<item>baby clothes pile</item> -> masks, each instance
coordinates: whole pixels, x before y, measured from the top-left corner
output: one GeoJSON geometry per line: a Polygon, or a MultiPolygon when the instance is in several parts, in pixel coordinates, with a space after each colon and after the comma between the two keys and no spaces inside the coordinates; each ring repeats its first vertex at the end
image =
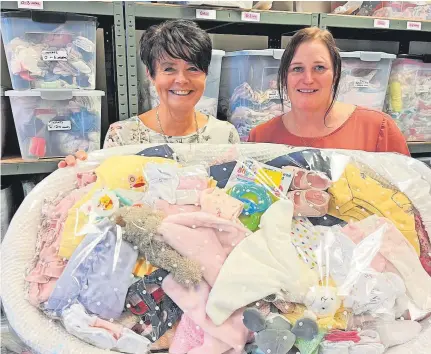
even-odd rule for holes
{"type": "Polygon", "coordinates": [[[35,256],[26,273],[29,301],[54,320],[60,320],[69,333],[99,348],[137,354],[165,350],[172,354],[243,353],[260,354],[383,353],[389,348],[415,338],[423,328],[418,321],[431,314],[431,244],[419,210],[425,206],[413,205],[408,196],[367,166],[345,155],[327,156],[319,150],[305,150],[280,156],[265,163],[233,153],[219,161],[198,163],[175,153],[167,144],[146,149],[135,155],[110,156],[94,170],[76,173],[75,187],[45,200],[41,213],[35,256]]]}
{"type": "Polygon", "coordinates": [[[394,61],[389,82],[389,87],[386,99],[386,110],[396,121],[399,127],[408,141],[431,141],[431,64],[423,61],[411,58],[400,58],[394,61]]]}

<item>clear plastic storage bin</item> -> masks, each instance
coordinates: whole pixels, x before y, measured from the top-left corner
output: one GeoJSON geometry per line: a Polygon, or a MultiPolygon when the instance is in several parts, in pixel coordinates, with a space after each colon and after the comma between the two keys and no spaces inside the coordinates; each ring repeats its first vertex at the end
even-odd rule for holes
{"type": "Polygon", "coordinates": [[[72,154],[79,150],[92,151],[100,148],[101,132],[101,98],[105,93],[100,91],[74,90],[32,90],[30,91],[7,91],[5,95],[10,96],[11,106],[20,146],[21,154],[24,159],[30,159],[48,157],[60,157],[72,154]]]}
{"type": "MultiPolygon", "coordinates": [[[[219,91],[220,76],[222,61],[225,52],[221,50],[213,50],[212,53],[211,63],[206,81],[206,87],[203,95],[196,106],[197,110],[205,114],[217,117],[217,110],[219,91]]],[[[159,105],[159,98],[156,90],[146,75],[146,69],[144,65],[141,65],[139,69],[140,86],[141,94],[140,94],[142,101],[140,107],[141,111],[147,111],[156,107],[159,105]]]]}
{"type": "Polygon", "coordinates": [[[96,51],[96,17],[71,14],[30,11],[1,13],[1,19],[2,35],[13,88],[15,90],[42,89],[95,89],[96,51]]]}
{"type": "Polygon", "coordinates": [[[431,55],[401,55],[394,61],[389,81],[389,87],[386,99],[385,109],[394,119],[408,141],[431,141],[431,55]]]}
{"type": "MultiPolygon", "coordinates": [[[[267,121],[283,112],[280,97],[277,88],[277,77],[281,59],[284,50],[280,49],[268,49],[264,50],[254,50],[240,51],[227,53],[223,59],[220,86],[220,95],[218,111],[219,117],[226,119],[234,125],[238,131],[242,141],[246,141],[251,129],[260,124],[267,121]]],[[[289,110],[289,103],[285,99],[285,111],[289,110]]]]}
{"type": "Polygon", "coordinates": [[[379,52],[372,52],[358,51],[356,52],[341,52],[342,62],[342,67],[341,78],[338,91],[338,100],[343,102],[379,110],[383,109],[392,62],[396,55],[379,52]]]}

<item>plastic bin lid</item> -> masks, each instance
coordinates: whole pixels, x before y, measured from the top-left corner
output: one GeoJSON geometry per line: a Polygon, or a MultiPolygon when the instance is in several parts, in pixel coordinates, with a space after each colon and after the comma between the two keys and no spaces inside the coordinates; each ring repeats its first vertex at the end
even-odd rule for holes
{"type": "Polygon", "coordinates": [[[19,10],[21,11],[2,12],[1,15],[2,18],[29,18],[38,22],[58,23],[62,23],[66,21],[97,21],[97,17],[84,15],[72,14],[74,13],[45,12],[25,10],[19,10]]]}
{"type": "Polygon", "coordinates": [[[214,55],[219,56],[225,56],[226,52],[222,50],[213,49],[212,52],[213,57],[214,55]]]}
{"type": "Polygon", "coordinates": [[[63,100],[70,99],[73,97],[85,96],[90,97],[88,96],[98,97],[105,96],[105,92],[98,90],[67,90],[45,89],[35,90],[25,90],[21,91],[13,90],[6,91],[6,96],[19,97],[40,97],[47,100],[63,100]]]}
{"type": "Polygon", "coordinates": [[[396,57],[402,59],[414,59],[423,61],[425,63],[431,63],[431,54],[400,54],[396,57]]]}
{"type": "Polygon", "coordinates": [[[363,61],[379,61],[383,59],[395,59],[397,55],[381,52],[377,52],[359,51],[355,51],[353,52],[340,52],[340,56],[343,58],[357,58],[363,61]]]}
{"type": "Polygon", "coordinates": [[[247,50],[231,52],[226,53],[225,57],[242,56],[271,56],[276,59],[281,59],[282,56],[284,52],[284,49],[266,49],[262,50],[247,50]]]}

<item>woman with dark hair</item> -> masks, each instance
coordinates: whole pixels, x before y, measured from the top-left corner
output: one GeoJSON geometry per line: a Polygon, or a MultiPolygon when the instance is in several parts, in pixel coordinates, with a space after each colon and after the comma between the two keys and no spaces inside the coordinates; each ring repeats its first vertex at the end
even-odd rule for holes
{"type": "MultiPolygon", "coordinates": [[[[239,143],[240,139],[235,127],[229,123],[201,113],[194,109],[203,94],[212,54],[212,45],[209,35],[194,22],[186,20],[172,20],[151,27],[145,32],[140,41],[140,56],[147,69],[147,74],[157,91],[160,102],[159,106],[138,116],[114,123],[110,126],[105,140],[104,147],[110,147],[146,143],[214,143],[218,144],[239,143]]],[[[59,167],[76,164],[75,157],[69,156],[59,163],[59,167]]],[[[78,152],[76,157],[83,160],[86,156],[85,152],[78,152]]]]}
{"type": "Polygon", "coordinates": [[[278,77],[278,88],[281,98],[289,97],[291,104],[291,111],[273,119],[252,129],[248,141],[286,144],[294,146],[303,146],[319,148],[331,148],[357,150],[376,152],[395,152],[410,155],[405,139],[393,120],[387,114],[370,109],[340,102],[336,100],[341,72],[341,59],[333,37],[330,32],[313,27],[300,30],[293,36],[282,57],[278,77]]]}

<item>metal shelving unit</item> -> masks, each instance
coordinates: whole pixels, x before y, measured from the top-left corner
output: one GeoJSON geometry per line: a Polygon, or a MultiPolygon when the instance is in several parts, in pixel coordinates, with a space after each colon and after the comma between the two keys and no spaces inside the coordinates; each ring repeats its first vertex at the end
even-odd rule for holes
{"type": "Polygon", "coordinates": [[[268,48],[280,48],[282,36],[293,32],[301,28],[312,26],[318,26],[319,14],[275,11],[258,11],[252,10],[253,13],[259,13],[259,22],[242,21],[242,13],[247,11],[235,9],[213,8],[212,19],[197,18],[197,10],[209,8],[203,7],[141,3],[135,2],[125,2],[125,10],[127,46],[128,85],[129,101],[129,115],[138,115],[137,66],[135,29],[142,30],[168,19],[175,19],[180,18],[192,20],[199,22],[200,26],[209,33],[228,34],[261,35],[268,36],[268,48]]]}
{"type": "Polygon", "coordinates": [[[61,160],[60,158],[46,159],[37,160],[31,161],[25,161],[20,158],[9,158],[1,161],[1,176],[18,175],[34,174],[45,173],[50,173],[54,171],[58,168],[58,164],[61,160]]]}

